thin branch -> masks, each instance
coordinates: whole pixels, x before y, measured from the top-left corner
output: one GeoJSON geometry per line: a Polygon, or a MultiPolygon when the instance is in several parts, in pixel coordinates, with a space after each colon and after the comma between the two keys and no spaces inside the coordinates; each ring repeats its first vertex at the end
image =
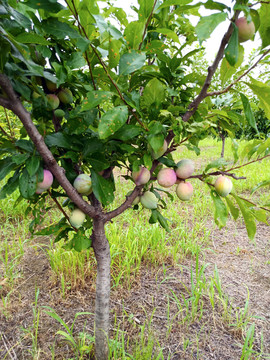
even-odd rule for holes
{"type": "Polygon", "coordinates": [[[144,40],[144,38],[146,34],[147,29],[152,17],[157,1],[158,0],[155,0],[153,6],[153,7],[149,16],[145,25],[144,31],[142,36],[142,40],[140,44],[139,43],[139,48],[138,48],[140,51],[144,40]]]}
{"type": "Polygon", "coordinates": [[[0,126],[0,130],[5,136],[9,138],[12,143],[15,143],[15,139],[11,136],[0,126]]]}
{"type": "MultiPolygon", "coordinates": [[[[90,43],[90,46],[97,58],[103,69],[114,87],[119,95],[119,96],[124,103],[132,110],[134,109],[127,103],[122,94],[118,86],[111,76],[108,70],[106,65],[100,56],[98,52],[94,46],[90,43]]],[[[89,40],[89,38],[86,31],[80,22],[77,11],[75,7],[74,2],[72,1],[74,8],[75,12],[72,11],[68,4],[67,4],[70,10],[78,23],[79,27],[83,32],[85,37],[89,40]]],[[[136,119],[139,124],[147,131],[149,130],[146,126],[140,119],[136,113],[132,112],[132,114],[136,119]]]]}
{"type": "Polygon", "coordinates": [[[48,192],[51,198],[55,203],[58,208],[62,213],[67,220],[70,224],[73,227],[74,231],[78,232],[78,229],[73,226],[70,222],[70,221],[69,217],[60,204],[57,199],[53,197],[51,192],[49,189],[48,192]]]}
{"type": "Polygon", "coordinates": [[[270,212],[270,209],[267,208],[259,205],[251,201],[250,200],[237,195],[240,199],[245,201],[251,204],[264,210],[270,212]]]}
{"type": "MultiPolygon", "coordinates": [[[[215,59],[212,65],[208,69],[208,74],[205,81],[203,86],[199,94],[192,102],[189,106],[187,112],[183,115],[182,120],[186,123],[190,118],[196,111],[199,105],[207,95],[207,91],[211,83],[213,76],[216,71],[219,64],[223,57],[225,48],[228,43],[231,36],[233,32],[233,27],[232,23],[231,23],[221,42],[221,44],[215,59]]],[[[238,18],[240,11],[236,11],[232,21],[234,21],[238,18]]]]}
{"type": "Polygon", "coordinates": [[[37,150],[40,154],[48,168],[53,174],[59,183],[63,188],[66,192],[69,198],[74,202],[77,207],[85,213],[92,218],[97,217],[102,217],[103,215],[101,212],[97,213],[94,207],[85,202],[68,180],[65,174],[65,170],[59,166],[53,155],[45,143],[43,138],[35,126],[31,118],[30,113],[26,111],[18,97],[16,95],[13,89],[10,81],[6,75],[0,73],[0,85],[3,89],[9,98],[8,105],[10,106],[9,109],[20,119],[30,138],[33,142],[37,150]]]}
{"type": "Polygon", "coordinates": [[[233,171],[235,170],[243,167],[253,163],[256,162],[260,161],[266,158],[270,157],[270,154],[266,155],[260,158],[255,159],[251,161],[241,165],[233,167],[227,170],[228,172],[233,171]]]}
{"type": "Polygon", "coordinates": [[[215,96],[223,94],[227,92],[237,83],[252,70],[256,67],[263,58],[269,53],[270,53],[270,49],[266,50],[261,57],[247,70],[234,81],[228,86],[225,89],[218,91],[209,92],[205,95],[208,96],[215,96]]]}

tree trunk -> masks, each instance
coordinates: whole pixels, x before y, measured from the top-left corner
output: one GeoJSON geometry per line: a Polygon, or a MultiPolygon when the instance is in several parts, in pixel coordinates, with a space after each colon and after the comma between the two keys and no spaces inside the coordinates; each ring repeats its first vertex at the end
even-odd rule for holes
{"type": "Polygon", "coordinates": [[[97,262],[96,296],[95,311],[95,354],[97,360],[108,360],[109,350],[108,344],[109,336],[109,322],[110,300],[110,265],[111,261],[109,244],[105,234],[104,221],[97,219],[93,219],[93,227],[92,244],[97,262]]]}

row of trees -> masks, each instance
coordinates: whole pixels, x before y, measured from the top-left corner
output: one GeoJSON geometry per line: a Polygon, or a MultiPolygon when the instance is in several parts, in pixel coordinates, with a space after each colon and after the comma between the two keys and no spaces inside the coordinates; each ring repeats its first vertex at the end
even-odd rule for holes
{"type": "MultiPolygon", "coordinates": [[[[19,188],[21,197],[28,200],[34,215],[32,230],[42,221],[40,211],[49,196],[63,214],[63,219],[38,233],[55,235],[55,241],[66,238],[66,247],[79,251],[92,246],[97,260],[95,327],[95,347],[97,360],[108,359],[110,279],[110,249],[104,225],[132,206],[135,199],[149,193],[157,199],[156,206],[149,211],[149,221],[170,229],[162,211],[167,202],[164,190],[160,192],[156,182],[157,175],[162,166],[173,170],[177,168],[172,153],[180,146],[186,146],[200,155],[199,141],[210,134],[226,131],[233,139],[239,123],[243,119],[256,131],[257,126],[249,98],[257,97],[266,117],[270,119],[269,85],[248,75],[261,61],[268,61],[270,7],[267,1],[253,3],[245,0],[235,0],[231,6],[210,0],[205,3],[179,0],[140,0],[134,10],[138,17],[130,22],[124,10],[109,3],[102,10],[96,0],[66,0],[64,4],[55,0],[28,1],[2,0],[0,7],[0,40],[1,44],[0,65],[0,105],[14,113],[20,120],[19,132],[12,131],[7,113],[0,126],[0,179],[8,178],[0,193],[2,200],[19,188]],[[222,39],[213,64],[206,69],[206,77],[196,70],[196,55],[201,51],[200,45],[209,37],[216,26],[228,18],[231,22],[222,39]],[[241,67],[244,55],[238,36],[240,25],[235,26],[241,12],[246,16],[248,26],[253,22],[254,30],[247,37],[252,37],[255,30],[260,32],[262,45],[258,51],[259,56],[245,71],[241,67]],[[117,193],[114,176],[116,169],[120,169],[127,181],[133,182],[134,188],[119,207],[109,211],[107,206],[112,203],[117,193]],[[76,178],[83,173],[90,177],[91,185],[88,194],[81,193],[73,185],[76,178]],[[231,101],[223,108],[211,100],[233,91],[238,100],[237,107],[231,106],[231,101]],[[143,167],[150,171],[149,181],[135,184],[130,174],[139,171],[143,167]],[[212,11],[211,15],[200,18],[195,28],[190,24],[189,15],[199,16],[201,6],[212,11]],[[87,217],[79,226],[70,219],[70,212],[76,208],[87,217]],[[220,68],[220,82],[211,89],[211,82],[220,68]],[[242,81],[246,86],[239,91],[237,87],[242,81]]],[[[242,213],[250,239],[255,236],[257,219],[265,222],[269,204],[256,204],[239,196],[233,192],[224,198],[214,188],[216,176],[237,179],[236,169],[246,164],[238,164],[239,157],[235,149],[235,164],[228,164],[217,155],[217,160],[209,164],[198,174],[190,174],[188,178],[195,178],[207,184],[215,206],[214,221],[220,226],[225,226],[229,213],[236,219],[242,213]]],[[[269,140],[258,140],[248,147],[246,153],[250,163],[269,156],[269,140]]],[[[178,183],[187,184],[186,178],[178,178],[178,183]]],[[[269,185],[269,178],[263,182],[258,186],[269,185]]]]}

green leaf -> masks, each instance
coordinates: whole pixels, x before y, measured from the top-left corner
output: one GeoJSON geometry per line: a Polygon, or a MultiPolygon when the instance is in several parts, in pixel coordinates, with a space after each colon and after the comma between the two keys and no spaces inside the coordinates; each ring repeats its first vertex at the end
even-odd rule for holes
{"type": "Polygon", "coordinates": [[[28,199],[30,199],[35,193],[36,189],[37,179],[35,175],[31,177],[25,167],[19,179],[19,186],[20,192],[23,198],[28,199]]]}
{"type": "Polygon", "coordinates": [[[108,111],[100,118],[98,127],[98,131],[100,138],[101,139],[105,139],[113,134],[124,125],[127,120],[128,116],[128,110],[127,106],[118,106],[113,109],[108,111]]]}
{"type": "Polygon", "coordinates": [[[48,147],[56,146],[61,148],[72,149],[76,149],[76,146],[73,145],[71,141],[70,137],[60,132],[58,132],[53,134],[45,136],[45,142],[48,147]]]}
{"type": "Polygon", "coordinates": [[[267,216],[267,212],[265,210],[261,209],[253,209],[252,211],[253,215],[257,221],[265,223],[267,225],[269,225],[267,219],[268,221],[267,216]]]}
{"type": "Polygon", "coordinates": [[[165,28],[157,28],[154,30],[150,30],[147,32],[156,32],[161,34],[168,38],[172,39],[174,42],[179,43],[180,43],[179,39],[176,33],[172,30],[165,28]]]}
{"type": "Polygon", "coordinates": [[[156,223],[158,220],[158,210],[154,209],[152,210],[151,211],[151,217],[149,219],[149,223],[152,224],[156,223]]]}
{"type": "Polygon", "coordinates": [[[33,143],[31,141],[22,139],[20,139],[16,141],[15,145],[20,148],[28,152],[32,153],[34,149],[33,143]]]}
{"type": "Polygon", "coordinates": [[[133,139],[143,132],[141,131],[143,131],[141,127],[136,125],[124,124],[113,136],[114,139],[117,139],[125,142],[126,141],[133,139]]]}
{"type": "Polygon", "coordinates": [[[158,7],[158,11],[159,10],[163,8],[172,6],[176,5],[181,6],[186,5],[192,2],[191,0],[166,0],[158,7]]]}
{"type": "Polygon", "coordinates": [[[248,236],[251,240],[253,240],[255,236],[256,232],[256,223],[254,217],[251,210],[250,209],[245,203],[245,202],[236,195],[232,193],[232,195],[235,199],[238,204],[244,219],[245,225],[247,230],[248,236]]]}
{"type": "Polygon", "coordinates": [[[254,79],[250,77],[251,81],[251,83],[246,83],[257,96],[259,98],[260,102],[260,106],[263,108],[268,119],[270,119],[270,86],[269,86],[266,84],[254,79]]]}
{"type": "Polygon", "coordinates": [[[215,207],[215,211],[214,218],[216,224],[221,228],[225,226],[227,221],[228,213],[227,207],[226,206],[219,195],[215,192],[216,191],[211,190],[210,194],[213,201],[215,207]]]}
{"type": "Polygon", "coordinates": [[[112,180],[110,179],[105,179],[94,171],[92,170],[91,169],[91,174],[92,182],[93,192],[97,199],[104,205],[109,205],[114,199],[114,184],[112,180]]]}
{"type": "Polygon", "coordinates": [[[106,91],[92,91],[87,93],[87,100],[85,100],[83,101],[81,111],[86,111],[96,107],[98,105],[104,101],[109,101],[113,94],[112,92],[106,91]]]}
{"type": "Polygon", "coordinates": [[[117,39],[110,38],[109,43],[109,67],[112,68],[116,67],[118,65],[120,58],[120,49],[122,45],[122,42],[119,40],[115,40],[117,39]]]}
{"type": "Polygon", "coordinates": [[[0,200],[4,199],[9,195],[13,193],[15,191],[19,184],[19,171],[17,170],[12,177],[10,177],[5,185],[1,188],[0,193],[0,200]]]}
{"type": "Polygon", "coordinates": [[[69,57],[67,61],[65,61],[65,65],[66,65],[71,69],[78,69],[83,67],[86,65],[86,61],[82,53],[78,52],[73,52],[69,57]]]}
{"type": "Polygon", "coordinates": [[[168,220],[164,217],[163,216],[158,210],[157,213],[158,220],[161,226],[168,232],[170,232],[170,229],[168,224],[168,220]]]}
{"type": "Polygon", "coordinates": [[[35,175],[39,168],[40,164],[40,160],[39,158],[35,156],[31,156],[29,160],[26,163],[26,168],[28,172],[30,177],[34,175],[35,175]]]}
{"type": "Polygon", "coordinates": [[[165,92],[164,85],[156,78],[154,78],[149,81],[145,87],[141,101],[142,106],[149,107],[153,104],[155,103],[157,105],[161,104],[165,99],[165,92]]]}
{"type": "Polygon", "coordinates": [[[138,47],[142,39],[144,28],[144,23],[142,22],[136,21],[132,21],[134,22],[130,22],[125,29],[124,34],[128,47],[132,49],[138,49],[138,47]]]}
{"type": "Polygon", "coordinates": [[[260,19],[260,25],[259,29],[261,40],[262,38],[262,48],[263,48],[267,47],[270,43],[270,8],[269,3],[267,4],[261,4],[260,11],[259,9],[260,19]]]}
{"type": "Polygon", "coordinates": [[[195,28],[200,44],[201,43],[205,40],[209,38],[211,34],[217,26],[218,25],[222,22],[226,20],[227,16],[225,13],[218,13],[203,17],[202,17],[195,28]]]}
{"type": "Polygon", "coordinates": [[[235,206],[231,200],[230,200],[228,196],[226,196],[225,199],[230,211],[230,212],[232,215],[235,221],[239,216],[239,209],[235,207],[235,206]]]}
{"type": "Polygon", "coordinates": [[[15,37],[15,40],[21,43],[26,44],[28,43],[44,45],[48,45],[51,43],[42,36],[34,33],[32,33],[24,32],[15,37]]]}
{"type": "Polygon", "coordinates": [[[49,12],[56,13],[62,10],[62,9],[66,9],[60,4],[59,4],[57,0],[37,0],[39,1],[33,0],[29,0],[26,2],[24,2],[24,4],[34,9],[38,9],[37,10],[41,9],[45,10],[49,12]]]}
{"type": "Polygon", "coordinates": [[[224,227],[226,225],[228,214],[227,208],[226,206],[219,195],[214,191],[210,191],[212,192],[210,193],[215,207],[215,212],[214,216],[215,222],[219,227],[220,228],[224,227]]]}
{"type": "Polygon", "coordinates": [[[259,183],[254,187],[253,188],[251,192],[251,194],[252,194],[260,188],[262,187],[269,186],[270,184],[270,180],[266,180],[264,181],[263,181],[259,183]]]}
{"type": "Polygon", "coordinates": [[[23,163],[29,158],[30,154],[29,153],[26,153],[22,154],[17,154],[12,157],[13,162],[18,165],[22,164],[23,163]]]}
{"type": "Polygon", "coordinates": [[[12,157],[8,157],[1,160],[0,161],[0,181],[4,179],[11,171],[15,169],[16,165],[15,163],[14,165],[13,159],[12,157]]]}
{"type": "Polygon", "coordinates": [[[131,50],[127,53],[124,53],[121,57],[119,63],[119,74],[122,75],[127,75],[141,68],[145,63],[146,57],[145,53],[140,53],[135,51],[135,50],[131,50]]]}
{"type": "Polygon", "coordinates": [[[164,138],[163,134],[159,133],[161,134],[157,134],[148,136],[148,141],[151,147],[154,151],[154,152],[158,152],[161,147],[163,146],[164,142],[164,138]]]}
{"type": "Polygon", "coordinates": [[[220,73],[221,84],[223,87],[227,80],[229,80],[232,76],[236,72],[238,67],[242,64],[244,57],[244,50],[243,46],[239,45],[238,52],[238,59],[237,63],[233,66],[230,65],[226,58],[227,57],[224,57],[221,64],[220,73]]]}
{"type": "Polygon", "coordinates": [[[50,235],[58,233],[60,231],[61,231],[66,228],[69,227],[66,222],[66,218],[64,216],[58,223],[54,224],[51,225],[33,234],[36,235],[50,235]]]}
{"type": "Polygon", "coordinates": [[[238,31],[238,27],[233,23],[232,22],[233,28],[233,32],[229,40],[229,42],[224,52],[227,60],[231,66],[235,66],[237,64],[239,56],[239,48],[238,31]]]}
{"type": "Polygon", "coordinates": [[[147,20],[149,16],[150,15],[153,8],[154,2],[154,0],[138,0],[139,6],[140,4],[138,15],[140,20],[147,20]]]}
{"type": "Polygon", "coordinates": [[[77,233],[75,233],[73,238],[74,244],[74,249],[78,252],[89,248],[90,247],[92,242],[90,237],[85,235],[84,231],[83,229],[79,229],[77,233]]]}
{"type": "Polygon", "coordinates": [[[246,118],[249,125],[256,130],[257,134],[258,132],[258,131],[255,118],[253,112],[252,112],[250,104],[248,98],[242,93],[240,93],[241,98],[245,115],[246,118]]]}
{"type": "Polygon", "coordinates": [[[220,158],[218,159],[213,161],[207,165],[204,171],[206,173],[211,169],[215,168],[217,169],[224,168],[224,166],[228,165],[228,163],[224,158],[220,158]]]}

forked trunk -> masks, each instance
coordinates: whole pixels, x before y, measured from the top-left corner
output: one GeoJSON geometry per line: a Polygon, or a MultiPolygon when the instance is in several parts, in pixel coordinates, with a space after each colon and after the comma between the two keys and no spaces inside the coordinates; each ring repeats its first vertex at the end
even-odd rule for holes
{"type": "Polygon", "coordinates": [[[109,352],[108,342],[109,338],[109,331],[110,289],[110,265],[111,261],[109,244],[105,234],[104,222],[98,219],[93,219],[93,233],[92,237],[93,243],[92,243],[97,263],[96,295],[95,312],[95,355],[97,360],[107,360],[109,352]]]}

